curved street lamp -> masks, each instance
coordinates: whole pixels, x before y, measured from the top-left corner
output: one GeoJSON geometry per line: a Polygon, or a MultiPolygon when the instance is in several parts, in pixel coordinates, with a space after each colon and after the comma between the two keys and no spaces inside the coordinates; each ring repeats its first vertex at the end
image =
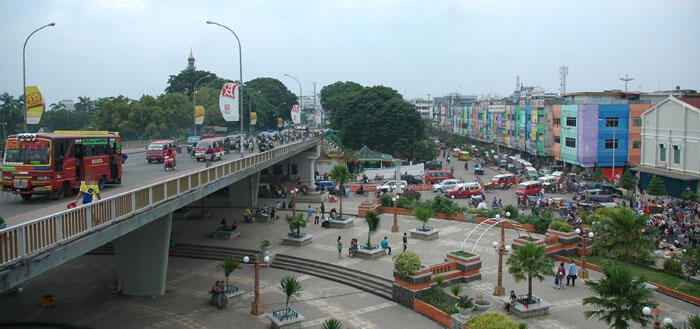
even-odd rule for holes
{"type": "Polygon", "coordinates": [[[47,27],[51,26],[55,26],[54,21],[41,27],[35,30],[29,34],[24,43],[23,48],[23,59],[22,57],[23,65],[23,79],[24,111],[24,133],[28,132],[27,129],[27,110],[28,110],[27,106],[26,91],[26,59],[25,61],[26,53],[26,47],[28,42],[32,35],[41,30],[47,27]]]}
{"type": "Polygon", "coordinates": [[[303,108],[302,103],[302,95],[303,95],[302,91],[302,87],[300,81],[300,80],[295,77],[285,73],[284,76],[286,76],[292,78],[297,81],[298,84],[300,89],[299,98],[299,106],[300,114],[303,108]]]}
{"type": "MultiPolygon", "coordinates": [[[[217,25],[221,27],[226,29],[232,33],[236,39],[238,43],[239,53],[239,74],[240,72],[239,81],[239,101],[238,99],[239,107],[239,111],[240,131],[241,137],[243,134],[243,129],[242,100],[242,95],[243,97],[242,88],[243,81],[242,74],[242,57],[241,44],[239,39],[237,35],[233,30],[226,26],[212,21],[206,21],[207,24],[217,25]]],[[[243,150],[241,146],[240,155],[243,159],[243,150]]]]}

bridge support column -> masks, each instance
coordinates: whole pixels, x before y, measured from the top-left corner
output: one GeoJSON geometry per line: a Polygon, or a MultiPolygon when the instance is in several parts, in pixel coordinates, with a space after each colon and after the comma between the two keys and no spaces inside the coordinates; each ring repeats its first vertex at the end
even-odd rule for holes
{"type": "Polygon", "coordinates": [[[229,186],[229,198],[231,207],[248,208],[255,208],[258,204],[258,196],[260,177],[260,171],[229,186]]]}
{"type": "Polygon", "coordinates": [[[119,276],[123,294],[135,296],[164,295],[165,289],[172,220],[172,212],[126,235],[114,240],[115,256],[117,260],[119,276]]]}
{"type": "Polygon", "coordinates": [[[304,152],[297,155],[292,159],[292,163],[296,164],[297,170],[297,175],[301,183],[314,188],[314,175],[316,168],[316,161],[318,157],[318,151],[311,151],[309,152],[304,152]]]}

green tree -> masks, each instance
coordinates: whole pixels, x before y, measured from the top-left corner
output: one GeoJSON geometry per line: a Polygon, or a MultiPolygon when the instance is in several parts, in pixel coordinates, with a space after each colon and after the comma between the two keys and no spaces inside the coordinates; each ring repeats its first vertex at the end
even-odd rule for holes
{"type": "Polygon", "coordinates": [[[285,217],[287,224],[288,222],[289,227],[292,231],[296,230],[296,236],[300,238],[301,234],[300,229],[305,227],[307,226],[307,222],[303,219],[303,214],[299,214],[294,217],[292,216],[287,216],[285,217]]]}
{"type": "Polygon", "coordinates": [[[240,268],[240,264],[231,256],[228,256],[223,262],[219,264],[219,268],[223,270],[226,278],[226,287],[228,287],[229,279],[230,274],[235,270],[240,268]]]}
{"type": "Polygon", "coordinates": [[[598,232],[597,237],[594,241],[594,246],[599,252],[616,257],[622,257],[628,266],[633,257],[647,255],[653,250],[655,234],[655,230],[645,230],[646,216],[638,216],[632,209],[620,207],[610,208],[605,207],[596,210],[593,217],[598,221],[594,226],[594,230],[598,232]]]}
{"type": "Polygon", "coordinates": [[[667,192],[663,181],[655,175],[651,177],[651,179],[647,188],[647,193],[650,195],[658,196],[665,195],[668,193],[667,192]]]}
{"type": "Polygon", "coordinates": [[[588,280],[584,283],[591,289],[595,296],[585,297],[582,304],[595,306],[595,311],[585,311],[584,315],[587,319],[591,317],[597,318],[616,329],[625,329],[630,327],[630,322],[635,322],[644,327],[653,319],[653,315],[644,315],[642,309],[646,306],[653,308],[658,305],[651,300],[652,290],[646,287],[644,278],[634,278],[628,267],[604,265],[602,269],[604,277],[597,281],[588,280]]]}
{"type": "Polygon", "coordinates": [[[343,215],[343,205],[344,185],[345,183],[350,180],[351,177],[346,166],[344,165],[337,165],[332,168],[329,176],[334,183],[340,188],[339,193],[339,201],[340,217],[342,221],[343,215]]]}
{"type": "Polygon", "coordinates": [[[683,271],[686,275],[686,280],[689,280],[690,277],[697,275],[700,271],[700,249],[694,248],[683,249],[683,251],[680,255],[680,263],[681,261],[683,271]]]}
{"type": "Polygon", "coordinates": [[[582,168],[576,165],[573,165],[572,169],[571,167],[571,172],[576,174],[580,173],[582,169],[580,169],[582,168]]]}
{"type": "Polygon", "coordinates": [[[516,250],[514,258],[510,258],[506,261],[509,267],[508,272],[513,275],[516,282],[518,282],[528,279],[528,300],[532,300],[532,279],[535,278],[542,282],[545,275],[554,276],[552,261],[545,257],[545,250],[544,246],[540,246],[530,243],[530,244],[520,247],[516,250]]]}
{"type": "Polygon", "coordinates": [[[78,101],[75,105],[75,112],[80,114],[89,113],[93,112],[95,108],[94,103],[90,98],[86,96],[82,97],[78,96],[78,101]]]}
{"type": "Polygon", "coordinates": [[[636,184],[636,180],[634,176],[629,170],[630,169],[626,169],[623,174],[621,178],[621,185],[624,189],[629,190],[634,190],[636,184]]]}
{"type": "Polygon", "coordinates": [[[294,277],[286,276],[281,279],[280,286],[280,290],[284,293],[286,297],[285,304],[285,312],[288,312],[289,308],[289,301],[292,299],[290,298],[299,296],[301,291],[303,290],[300,282],[294,277]]]}
{"type": "Polygon", "coordinates": [[[213,73],[206,71],[184,69],[176,75],[170,75],[165,90],[166,93],[180,93],[191,97],[193,94],[194,83],[201,78],[206,76],[210,77],[202,80],[198,86],[206,85],[220,90],[225,82],[225,80],[218,77],[213,73]]]}
{"type": "Polygon", "coordinates": [[[422,226],[421,230],[425,231],[426,229],[426,224],[428,221],[434,214],[433,210],[429,208],[419,207],[415,208],[414,209],[414,216],[418,221],[422,222],[422,226]]]}
{"type": "Polygon", "coordinates": [[[604,179],[602,178],[605,178],[603,170],[601,167],[597,167],[594,169],[593,178],[596,181],[600,181],[604,179]]]}
{"type": "Polygon", "coordinates": [[[340,320],[333,318],[329,318],[324,321],[322,325],[322,329],[342,329],[343,327],[342,321],[341,323],[340,320]]]}
{"type": "Polygon", "coordinates": [[[65,104],[61,103],[52,103],[51,105],[50,103],[49,110],[52,111],[57,111],[66,110],[66,108],[65,104]]]}
{"type": "Polygon", "coordinates": [[[372,211],[368,211],[365,216],[365,218],[368,228],[368,232],[367,249],[372,249],[372,246],[370,240],[372,235],[377,232],[381,218],[374,212],[372,211]]]}

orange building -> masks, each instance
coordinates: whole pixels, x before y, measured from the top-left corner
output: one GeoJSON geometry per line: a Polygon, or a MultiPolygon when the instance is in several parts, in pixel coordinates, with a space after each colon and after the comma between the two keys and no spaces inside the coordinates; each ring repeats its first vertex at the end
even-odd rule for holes
{"type": "Polygon", "coordinates": [[[561,152],[561,105],[553,105],[552,108],[552,137],[553,135],[552,151],[554,158],[558,161],[562,161],[561,152]]]}
{"type": "Polygon", "coordinates": [[[652,104],[630,104],[629,107],[630,111],[629,139],[629,144],[628,163],[635,166],[639,166],[641,159],[641,140],[642,142],[641,133],[642,123],[641,114],[651,108],[652,104]]]}

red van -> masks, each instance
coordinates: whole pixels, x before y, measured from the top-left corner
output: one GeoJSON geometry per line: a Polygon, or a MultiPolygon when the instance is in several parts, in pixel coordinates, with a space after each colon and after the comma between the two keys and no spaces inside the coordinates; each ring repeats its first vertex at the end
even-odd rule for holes
{"type": "Polygon", "coordinates": [[[437,182],[440,182],[446,179],[452,179],[454,178],[450,173],[449,171],[426,171],[424,179],[425,184],[433,184],[437,182]]]}
{"type": "Polygon", "coordinates": [[[146,150],[146,158],[149,164],[153,162],[163,162],[166,154],[168,150],[176,148],[176,140],[159,140],[153,142],[149,144],[146,150]]]}
{"type": "Polygon", "coordinates": [[[209,157],[206,153],[210,146],[213,150],[212,161],[216,159],[220,160],[223,156],[225,151],[224,144],[224,138],[218,137],[213,138],[209,138],[198,141],[195,147],[195,157],[197,161],[203,160],[204,162],[209,157]]]}
{"type": "Polygon", "coordinates": [[[459,198],[463,197],[467,198],[473,195],[482,195],[481,188],[480,184],[475,182],[471,182],[469,183],[465,183],[457,185],[458,186],[453,189],[448,190],[445,192],[445,196],[451,198],[459,198]]]}
{"type": "Polygon", "coordinates": [[[537,181],[528,181],[522,183],[517,186],[515,193],[522,196],[527,195],[533,196],[539,194],[543,187],[541,182],[537,181]]]}

